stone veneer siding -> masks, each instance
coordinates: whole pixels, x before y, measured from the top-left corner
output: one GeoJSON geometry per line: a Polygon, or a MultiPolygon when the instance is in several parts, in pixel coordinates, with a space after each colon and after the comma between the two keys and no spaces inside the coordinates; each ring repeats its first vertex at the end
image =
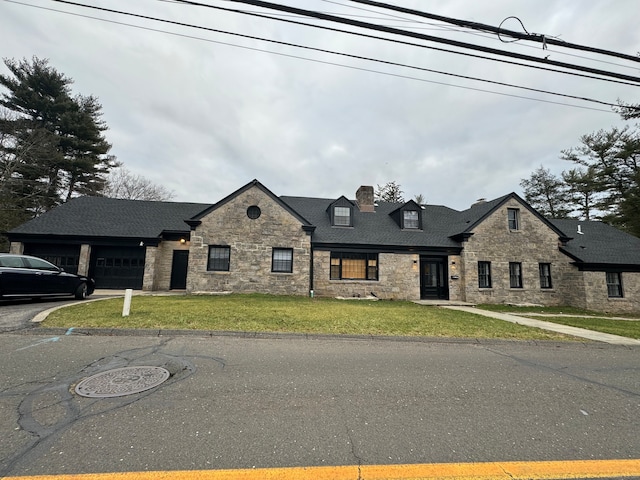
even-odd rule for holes
{"type": "Polygon", "coordinates": [[[153,276],[153,290],[170,290],[173,259],[173,252],[176,250],[189,250],[189,242],[183,244],[178,241],[164,241],[158,246],[155,258],[155,262],[153,276]]]}
{"type": "Polygon", "coordinates": [[[379,299],[414,300],[420,298],[420,271],[419,254],[404,254],[382,253],[378,254],[378,281],[366,280],[330,280],[330,251],[323,251],[315,250],[314,255],[314,294],[318,296],[335,297],[367,297],[373,292],[379,299]]]}
{"type": "Polygon", "coordinates": [[[615,313],[636,313],[640,311],[640,298],[637,294],[640,290],[640,272],[623,272],[621,276],[622,280],[623,298],[609,298],[608,295],[605,272],[594,272],[588,271],[584,273],[584,283],[586,294],[586,298],[584,303],[584,307],[591,310],[601,311],[615,313]]]}
{"type": "Polygon", "coordinates": [[[475,228],[472,235],[464,244],[461,257],[464,276],[462,300],[475,303],[529,303],[545,305],[560,305],[567,304],[567,294],[571,291],[569,280],[578,270],[570,264],[571,259],[559,251],[559,239],[557,234],[524,206],[514,199],[510,199],[475,228]],[[491,261],[492,288],[479,288],[478,279],[478,261],[491,261]],[[520,262],[522,266],[522,288],[510,288],[509,262],[520,262]],[[551,263],[552,289],[545,289],[540,287],[539,263],[551,263]],[[519,208],[519,231],[509,231],[507,208],[519,208]]]}
{"type": "Polygon", "coordinates": [[[302,228],[301,222],[285,209],[275,200],[257,187],[253,187],[231,199],[201,219],[201,224],[192,232],[189,259],[189,267],[187,279],[187,292],[194,293],[236,292],[246,293],[255,292],[294,295],[309,295],[311,238],[302,228]],[[207,271],[209,246],[230,246],[230,268],[229,272],[207,271]],[[272,248],[293,248],[293,273],[272,273],[272,248]],[[247,217],[247,208],[254,205],[261,209],[261,216],[255,220],[247,217]]]}

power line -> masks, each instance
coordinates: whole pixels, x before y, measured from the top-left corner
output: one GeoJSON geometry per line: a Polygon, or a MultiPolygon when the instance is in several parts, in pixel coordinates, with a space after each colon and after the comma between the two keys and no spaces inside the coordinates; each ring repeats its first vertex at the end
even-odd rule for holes
{"type": "MultiPolygon", "coordinates": [[[[182,3],[194,6],[202,6],[223,11],[247,15],[272,20],[276,20],[287,23],[304,26],[361,37],[392,42],[397,44],[429,49],[441,52],[457,54],[467,57],[493,61],[506,64],[531,68],[539,70],[592,79],[632,86],[637,86],[637,82],[628,82],[567,71],[534,65],[525,64],[500,58],[493,58],[471,53],[458,51],[432,46],[414,43],[406,41],[376,36],[368,34],[313,24],[292,20],[276,17],[269,15],[222,7],[214,5],[200,4],[192,1],[178,0],[173,0],[173,3],[182,3]]],[[[66,0],[53,0],[58,2],[79,5],[73,2],[66,0]]]]}
{"type": "MultiPolygon", "coordinates": [[[[189,24],[181,22],[116,10],[65,1],[61,3],[69,3],[80,6],[139,18],[209,31],[216,33],[220,33],[287,46],[336,55],[361,60],[369,61],[427,72],[469,80],[483,82],[506,87],[521,89],[533,92],[557,96],[594,103],[611,107],[618,106],[612,103],[580,96],[566,94],[501,82],[431,69],[368,57],[302,45],[243,34],[189,24]]],[[[415,77],[401,76],[405,78],[413,78],[415,77]]],[[[373,70],[363,69],[367,71],[373,72],[373,70]]]]}
{"type": "Polygon", "coordinates": [[[636,62],[640,62],[640,57],[612,51],[566,42],[544,34],[528,33],[525,28],[525,33],[515,31],[480,23],[452,18],[411,9],[372,0],[350,0],[353,2],[413,15],[419,16],[452,24],[463,27],[481,31],[495,33],[499,35],[507,35],[513,38],[532,41],[540,43],[544,45],[554,45],[572,49],[580,50],[619,58],[636,62]]]}
{"type": "MultiPolygon", "coordinates": [[[[333,22],[404,36],[460,47],[500,56],[505,56],[522,60],[586,72],[598,75],[625,80],[640,84],[640,77],[611,72],[553,60],[547,58],[541,59],[536,57],[458,41],[433,36],[370,23],[288,6],[260,0],[226,0],[230,2],[247,4],[273,10],[282,11],[333,22]]],[[[175,0],[180,3],[211,8],[219,8],[214,6],[189,0],[175,0]]],[[[397,40],[381,37],[379,39],[394,42],[397,40]]],[[[423,44],[419,46],[426,48],[423,44]]],[[[276,19],[280,21],[286,20],[276,19]]]]}
{"type": "MultiPolygon", "coordinates": [[[[7,2],[54,12],[71,15],[144,30],[213,43],[291,58],[372,73],[463,89],[480,92],[553,104],[604,112],[613,113],[613,111],[565,103],[483,89],[452,84],[405,75],[397,74],[321,60],[230,43],[148,27],[71,12],[64,11],[25,3],[14,0],[4,0],[7,2]]],[[[113,13],[120,13],[127,15],[194,28],[252,39],[302,48],[328,53],[384,63],[394,63],[366,57],[361,57],[344,53],[318,49],[313,47],[304,46],[231,32],[193,25],[126,12],[121,12],[105,8],[72,3],[75,5],[88,7],[113,13]]],[[[520,88],[546,94],[554,95],[611,106],[617,105],[602,101],[581,97],[497,82],[493,81],[432,70],[401,64],[394,64],[400,66],[467,79],[486,82],[516,88],[520,88]]]]}

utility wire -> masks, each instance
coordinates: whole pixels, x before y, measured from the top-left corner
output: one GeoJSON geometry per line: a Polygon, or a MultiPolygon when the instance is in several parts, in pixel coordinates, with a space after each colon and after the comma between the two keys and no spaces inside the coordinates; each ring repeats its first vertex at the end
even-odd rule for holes
{"type": "MultiPolygon", "coordinates": [[[[625,82],[608,78],[597,77],[590,75],[583,74],[534,65],[530,65],[499,58],[495,58],[464,52],[398,40],[357,32],[302,22],[276,17],[269,15],[222,7],[213,5],[201,4],[191,1],[177,0],[173,0],[173,3],[181,3],[198,6],[202,6],[214,9],[272,20],[277,20],[283,22],[315,28],[335,32],[343,33],[370,39],[389,41],[398,44],[430,49],[441,52],[457,54],[463,56],[513,65],[568,75],[622,84],[626,85],[637,86],[637,82],[625,82]]],[[[76,5],[81,5],[67,0],[52,0],[54,1],[76,5]]]]}
{"type": "Polygon", "coordinates": [[[495,33],[499,35],[506,35],[516,39],[528,40],[540,43],[544,46],[549,45],[553,45],[615,57],[636,62],[640,62],[640,57],[612,51],[566,42],[543,34],[529,33],[524,29],[524,25],[520,22],[525,32],[519,32],[481,23],[447,17],[389,4],[382,2],[371,0],[350,0],[353,2],[413,15],[440,21],[446,23],[481,31],[495,33]]]}
{"type": "Polygon", "coordinates": [[[618,105],[612,103],[585,97],[555,92],[512,84],[447,72],[406,64],[329,50],[259,37],[200,26],[128,12],[87,5],[79,4],[65,1],[64,3],[70,3],[77,5],[108,12],[176,25],[186,27],[199,29],[216,33],[220,33],[261,41],[308,50],[362,60],[380,63],[387,65],[407,68],[420,71],[448,76],[469,80],[483,82],[506,87],[521,89],[533,92],[551,95],[594,103],[611,107],[615,107],[618,105]]]}
{"type": "MultiPolygon", "coordinates": [[[[248,4],[268,9],[293,13],[305,16],[382,32],[405,36],[484,52],[500,56],[504,56],[537,63],[542,63],[572,70],[576,70],[629,81],[640,84],[640,77],[633,76],[586,67],[548,59],[542,59],[531,56],[463,42],[433,36],[370,23],[336,16],[260,0],[225,0],[229,2],[248,4]]],[[[220,8],[215,6],[189,0],[175,0],[180,3],[211,8],[220,8]]],[[[393,42],[398,42],[393,39],[380,37],[380,39],[393,42]]],[[[428,48],[423,45],[418,45],[423,48],[428,48]]],[[[279,21],[288,21],[278,18],[279,21]]]]}
{"type": "MultiPolygon", "coordinates": [[[[609,110],[559,102],[489,90],[452,84],[405,75],[398,74],[348,65],[262,49],[188,35],[97,17],[45,7],[25,3],[14,0],[4,0],[6,2],[79,17],[160,33],[197,40],[259,52],[334,66],[399,78],[412,80],[474,91],[559,105],[609,113],[614,113],[609,110]]],[[[474,80],[525,89],[547,94],[571,98],[616,107],[617,105],[602,101],[576,96],[512,85],[481,79],[442,72],[433,71],[436,73],[474,80]]],[[[187,24],[182,24],[177,22],[138,15],[132,13],[122,12],[122,14],[134,16],[196,28],[207,30],[216,33],[226,33],[247,38],[294,46],[298,45],[256,37],[187,24]]],[[[325,51],[329,53],[350,56],[352,55],[337,52],[325,51]]],[[[298,46],[303,49],[322,50],[311,47],[298,46]]],[[[391,63],[375,59],[369,59],[376,62],[391,63]]],[[[87,6],[91,8],[103,9],[100,7],[87,6]]],[[[406,65],[407,68],[421,68],[406,65]]],[[[355,57],[367,60],[367,57],[355,57]]],[[[160,0],[172,3],[167,0],[160,0]]]]}

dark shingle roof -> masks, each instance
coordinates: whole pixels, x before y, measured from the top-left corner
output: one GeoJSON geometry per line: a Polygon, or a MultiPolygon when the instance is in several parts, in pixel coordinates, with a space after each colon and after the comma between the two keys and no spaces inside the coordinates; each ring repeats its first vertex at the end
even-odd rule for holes
{"type": "MultiPolygon", "coordinates": [[[[426,205],[423,210],[423,231],[401,230],[389,214],[401,205],[397,203],[379,202],[375,213],[361,212],[354,206],[353,227],[332,227],[327,209],[336,199],[282,196],[278,198],[302,219],[314,226],[313,241],[315,245],[321,244],[386,247],[454,249],[462,247],[456,236],[469,231],[514,193],[490,201],[477,204],[461,212],[444,206],[426,205]]],[[[126,200],[97,197],[80,197],[72,200],[10,231],[10,236],[30,235],[127,238],[158,238],[164,232],[188,232],[189,228],[185,221],[199,216],[201,212],[211,208],[213,204],[126,200]]],[[[640,239],[601,222],[568,220],[548,220],[551,226],[571,239],[562,250],[579,262],[590,264],[640,265],[640,239]],[[577,234],[579,224],[583,234],[577,234]]]]}
{"type": "Polygon", "coordinates": [[[189,228],[185,221],[211,205],[208,204],[128,200],[96,197],[78,197],[10,231],[10,235],[30,234],[99,237],[126,237],[157,238],[165,231],[188,232],[189,228]]]}
{"type": "Polygon", "coordinates": [[[573,219],[552,219],[551,222],[567,236],[573,238],[562,249],[570,255],[584,263],[597,264],[628,265],[640,265],[640,238],[630,235],[602,222],[596,221],[584,221],[573,219]],[[582,234],[578,233],[578,225],[582,234]]]}
{"type": "Polygon", "coordinates": [[[356,205],[354,209],[353,227],[332,227],[327,209],[336,199],[326,199],[302,197],[292,197],[284,196],[282,200],[316,227],[313,236],[314,244],[340,244],[411,247],[434,247],[459,248],[460,244],[449,237],[449,233],[446,227],[458,212],[447,207],[426,205],[423,211],[423,231],[413,231],[401,230],[389,214],[398,208],[401,204],[386,202],[379,202],[375,212],[361,212],[356,205]]]}

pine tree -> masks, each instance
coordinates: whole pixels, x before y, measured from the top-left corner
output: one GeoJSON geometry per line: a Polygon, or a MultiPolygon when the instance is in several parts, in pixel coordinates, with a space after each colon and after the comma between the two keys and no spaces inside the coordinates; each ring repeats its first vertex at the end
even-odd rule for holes
{"type": "Polygon", "coordinates": [[[25,59],[18,61],[7,59],[3,61],[12,75],[0,75],[0,85],[7,90],[0,99],[0,104],[12,113],[13,117],[0,123],[1,133],[11,138],[0,146],[2,150],[0,170],[11,164],[11,176],[0,179],[4,183],[0,188],[11,192],[15,199],[15,208],[23,209],[28,217],[36,216],[77,195],[98,193],[104,185],[104,177],[115,164],[115,158],[107,155],[111,147],[102,134],[107,128],[101,117],[101,106],[95,97],[78,95],[72,96],[71,88],[72,80],[57,71],[49,65],[48,60],[34,57],[31,61],[25,59]]]}
{"type": "Polygon", "coordinates": [[[572,212],[567,200],[567,187],[563,180],[553,175],[550,171],[541,166],[532,173],[529,179],[523,179],[520,184],[524,191],[525,200],[544,216],[550,218],[566,218],[572,212]]]}

